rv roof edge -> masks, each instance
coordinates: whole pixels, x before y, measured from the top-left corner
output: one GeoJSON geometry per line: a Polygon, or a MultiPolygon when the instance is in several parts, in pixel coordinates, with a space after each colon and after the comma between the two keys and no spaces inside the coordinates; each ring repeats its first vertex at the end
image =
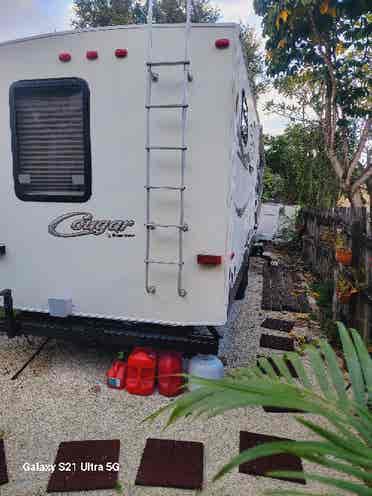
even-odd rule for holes
{"type": "MultiPolygon", "coordinates": [[[[0,47],[8,45],[41,39],[51,38],[69,35],[78,35],[82,33],[99,32],[101,31],[145,29],[148,24],[131,24],[127,25],[109,26],[104,27],[84,29],[74,30],[67,30],[63,31],[39,34],[21,38],[17,38],[0,42],[0,47]]],[[[226,28],[239,29],[239,23],[192,23],[192,28],[204,28],[208,29],[215,28],[226,28]]],[[[154,29],[172,29],[184,26],[184,23],[165,23],[163,24],[158,24],[154,25],[154,29]]]]}

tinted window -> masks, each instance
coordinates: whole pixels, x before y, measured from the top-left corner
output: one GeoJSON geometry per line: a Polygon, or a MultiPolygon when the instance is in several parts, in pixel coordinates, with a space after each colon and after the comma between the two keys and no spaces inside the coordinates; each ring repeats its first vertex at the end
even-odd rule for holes
{"type": "Polygon", "coordinates": [[[13,167],[16,193],[19,198],[26,201],[41,201],[84,202],[91,197],[91,156],[90,143],[89,88],[85,81],[75,78],[42,80],[20,81],[13,84],[10,91],[11,124],[12,134],[13,167]]]}

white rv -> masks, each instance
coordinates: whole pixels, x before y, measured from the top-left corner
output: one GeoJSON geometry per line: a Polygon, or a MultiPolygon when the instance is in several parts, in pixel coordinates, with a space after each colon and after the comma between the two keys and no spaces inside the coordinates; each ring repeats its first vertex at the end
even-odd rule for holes
{"type": "MultiPolygon", "coordinates": [[[[1,74],[0,79],[0,289],[7,288],[4,294],[9,327],[12,321],[11,301],[19,312],[10,334],[31,332],[46,334],[51,324],[53,336],[65,324],[63,335],[77,323],[94,322],[93,331],[98,334],[111,321],[118,334],[127,332],[124,323],[154,324],[160,336],[173,326],[173,336],[180,337],[194,326],[220,326],[226,322],[230,303],[240,284],[240,294],[245,288],[249,247],[256,228],[262,182],[261,129],[239,39],[239,27],[234,24],[135,25],[51,34],[3,43],[0,47],[1,74]]],[[[130,324],[131,339],[136,343],[134,325],[130,324]]]]}

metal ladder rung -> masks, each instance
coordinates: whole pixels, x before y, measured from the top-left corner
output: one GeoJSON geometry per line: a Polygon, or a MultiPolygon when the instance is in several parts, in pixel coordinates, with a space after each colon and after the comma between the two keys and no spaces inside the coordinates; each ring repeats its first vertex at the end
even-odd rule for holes
{"type": "Polygon", "coordinates": [[[161,61],[157,62],[149,62],[148,61],[147,66],[151,67],[170,66],[186,65],[190,65],[190,61],[189,60],[185,61],[187,60],[183,61],[169,61],[165,62],[161,61]]]}
{"type": "Polygon", "coordinates": [[[175,147],[157,146],[147,146],[146,149],[147,151],[152,150],[161,150],[180,151],[187,151],[187,147],[181,147],[183,146],[175,147]]]}
{"type": "Polygon", "coordinates": [[[168,225],[153,223],[145,224],[145,225],[148,229],[163,228],[174,228],[182,230],[183,232],[187,232],[188,230],[188,226],[187,224],[181,225],[176,224],[174,225],[168,225]]]}
{"type": "Polygon", "coordinates": [[[151,190],[168,190],[185,191],[187,187],[183,186],[178,187],[174,186],[153,186],[148,185],[144,187],[146,188],[144,189],[151,190]]]}
{"type": "Polygon", "coordinates": [[[167,105],[146,105],[146,109],[180,109],[178,108],[184,109],[189,107],[189,105],[187,104],[169,104],[167,105]]]}
{"type": "Polygon", "coordinates": [[[152,264],[169,265],[175,265],[179,266],[184,265],[184,263],[176,262],[169,262],[158,260],[146,259],[145,262],[147,264],[152,264]]]}

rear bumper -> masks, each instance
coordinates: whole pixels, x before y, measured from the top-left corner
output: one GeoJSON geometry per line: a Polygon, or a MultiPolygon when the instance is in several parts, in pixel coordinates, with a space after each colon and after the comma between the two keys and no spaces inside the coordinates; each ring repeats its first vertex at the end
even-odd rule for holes
{"type": "Polygon", "coordinates": [[[112,349],[129,348],[135,346],[146,346],[163,349],[170,349],[181,352],[187,355],[192,355],[197,353],[210,354],[218,354],[219,336],[206,328],[165,326],[154,324],[137,323],[95,318],[79,317],[56,318],[43,313],[21,311],[14,316],[12,305],[7,309],[4,301],[5,318],[0,320],[0,333],[7,333],[10,338],[20,335],[27,335],[42,336],[73,341],[85,342],[89,341],[112,349]]]}

